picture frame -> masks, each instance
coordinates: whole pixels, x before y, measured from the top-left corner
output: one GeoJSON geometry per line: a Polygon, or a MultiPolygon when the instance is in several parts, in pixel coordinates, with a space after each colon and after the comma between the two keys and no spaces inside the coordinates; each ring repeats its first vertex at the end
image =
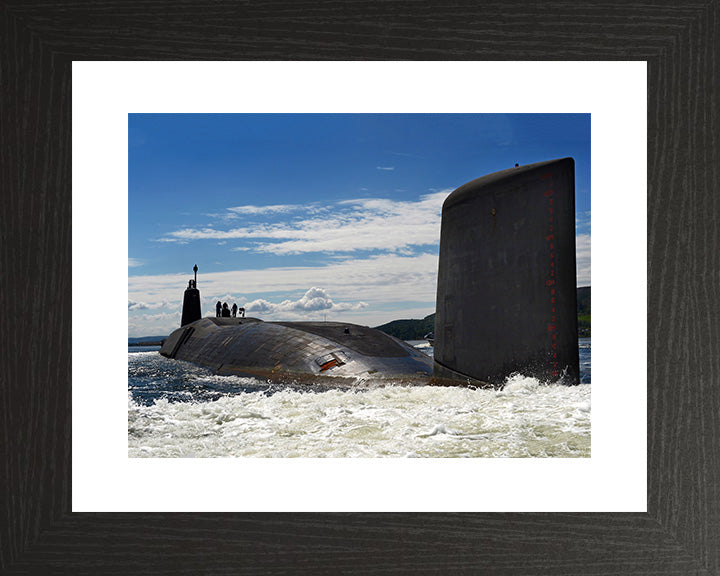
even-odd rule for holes
{"type": "Polygon", "coordinates": [[[0,9],[0,119],[0,188],[5,192],[0,224],[5,267],[1,293],[5,337],[0,386],[0,572],[4,574],[351,573],[633,574],[720,574],[720,417],[717,286],[718,142],[717,43],[720,32],[720,2],[605,4],[436,4],[428,1],[337,4],[311,2],[176,4],[169,7],[147,2],[89,5],[65,2],[41,4],[11,0],[0,9]],[[646,60],[648,73],[648,460],[648,513],[154,513],[72,513],[71,503],[72,364],[83,360],[72,356],[72,309],[83,304],[72,300],[72,215],[71,66],[73,60],[167,60],[258,60],[646,60]]]}

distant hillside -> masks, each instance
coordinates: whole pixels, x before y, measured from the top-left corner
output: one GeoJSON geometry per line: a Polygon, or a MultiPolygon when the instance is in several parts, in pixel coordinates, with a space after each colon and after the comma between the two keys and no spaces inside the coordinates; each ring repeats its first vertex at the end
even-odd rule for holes
{"type": "Polygon", "coordinates": [[[411,319],[395,320],[381,326],[375,327],[379,330],[403,340],[422,340],[425,335],[434,331],[435,314],[433,313],[420,320],[411,319]]]}
{"type": "Polygon", "coordinates": [[[589,337],[591,334],[591,287],[582,287],[577,289],[578,326],[578,332],[580,337],[589,337]]]}
{"type": "Polygon", "coordinates": [[[128,337],[128,346],[149,346],[158,345],[167,336],[165,335],[161,336],[137,337],[128,337]]]}
{"type": "MultiPolygon", "coordinates": [[[[434,331],[435,314],[433,313],[420,320],[412,319],[396,320],[380,326],[375,327],[379,330],[403,340],[422,340],[426,334],[434,331]]],[[[591,287],[582,287],[577,289],[578,331],[580,337],[589,337],[591,334],[591,287]]]]}

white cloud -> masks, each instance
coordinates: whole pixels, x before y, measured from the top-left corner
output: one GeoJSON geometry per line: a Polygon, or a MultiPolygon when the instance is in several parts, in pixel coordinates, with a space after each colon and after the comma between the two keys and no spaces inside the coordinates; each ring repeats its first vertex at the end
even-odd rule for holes
{"type": "Polygon", "coordinates": [[[364,302],[346,303],[335,303],[330,297],[329,293],[322,288],[312,287],[299,300],[285,300],[276,305],[264,299],[255,300],[246,304],[245,308],[247,313],[259,313],[266,314],[272,317],[280,315],[286,318],[310,317],[315,316],[319,313],[351,311],[365,308],[369,305],[364,302]]]}
{"type": "Polygon", "coordinates": [[[133,316],[128,318],[128,335],[131,337],[165,335],[169,334],[173,329],[179,328],[180,316],[178,312],[170,312],[168,313],[160,313],[151,315],[133,316]]]}
{"type": "Polygon", "coordinates": [[[215,219],[219,219],[223,221],[237,220],[245,216],[254,216],[286,213],[298,210],[306,210],[308,205],[277,204],[279,205],[267,205],[263,206],[251,205],[246,205],[226,208],[225,212],[215,213],[205,213],[202,215],[215,219]]]}
{"type": "Polygon", "coordinates": [[[377,170],[386,171],[392,171],[396,168],[393,166],[386,167],[378,166],[376,168],[377,170]]]}
{"type": "Polygon", "coordinates": [[[235,207],[227,208],[228,211],[234,214],[243,214],[256,215],[272,213],[285,213],[302,208],[300,205],[270,205],[262,206],[247,205],[235,207]]]}
{"type": "Polygon", "coordinates": [[[150,241],[162,243],[177,243],[183,245],[188,244],[189,240],[181,238],[165,237],[150,239],[150,241]]]}
{"type": "Polygon", "coordinates": [[[131,311],[166,308],[172,304],[165,300],[162,301],[150,303],[128,300],[128,310],[131,311]]]}
{"type": "Polygon", "coordinates": [[[245,304],[245,308],[247,313],[266,313],[274,311],[277,306],[272,303],[263,299],[258,299],[251,302],[245,304]]]}
{"type": "Polygon", "coordinates": [[[143,266],[144,262],[138,259],[134,258],[128,258],[128,267],[136,267],[143,266]]]}
{"type": "Polygon", "coordinates": [[[282,255],[317,252],[352,252],[366,250],[376,250],[384,252],[407,251],[412,247],[435,245],[439,240],[441,205],[451,190],[445,190],[421,196],[417,201],[401,201],[379,198],[362,198],[343,201],[326,208],[311,207],[307,217],[281,223],[259,222],[223,230],[209,227],[199,228],[186,228],[170,232],[162,241],[185,242],[210,239],[224,241],[231,239],[238,240],[259,240],[251,247],[243,246],[234,249],[282,255]]]}
{"type": "Polygon", "coordinates": [[[280,304],[281,308],[297,311],[315,311],[332,309],[335,305],[327,292],[320,288],[313,287],[305,293],[302,298],[294,302],[287,300],[280,304]]]}
{"type": "Polygon", "coordinates": [[[577,285],[580,286],[591,286],[591,238],[590,234],[579,234],[576,238],[576,263],[577,285]]]}

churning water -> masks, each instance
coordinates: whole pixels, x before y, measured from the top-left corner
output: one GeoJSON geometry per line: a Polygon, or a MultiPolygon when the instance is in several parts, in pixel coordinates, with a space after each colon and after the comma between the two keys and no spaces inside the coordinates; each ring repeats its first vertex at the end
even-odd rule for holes
{"type": "Polygon", "coordinates": [[[517,375],[510,377],[501,391],[458,387],[381,385],[365,381],[350,389],[269,384],[252,378],[213,375],[208,369],[162,357],[156,349],[130,348],[128,355],[128,455],[132,457],[590,457],[590,339],[580,339],[581,385],[575,386],[542,383],[533,378],[517,375]]]}

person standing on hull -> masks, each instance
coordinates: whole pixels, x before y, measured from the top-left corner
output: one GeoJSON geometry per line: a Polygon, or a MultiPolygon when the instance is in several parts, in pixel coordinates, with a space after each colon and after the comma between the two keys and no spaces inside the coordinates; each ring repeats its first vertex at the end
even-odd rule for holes
{"type": "Polygon", "coordinates": [[[216,317],[221,317],[222,304],[219,300],[216,305],[216,317]]]}
{"type": "Polygon", "coordinates": [[[222,317],[230,317],[230,310],[227,303],[225,301],[222,306],[222,317]]]}
{"type": "Polygon", "coordinates": [[[238,308],[236,303],[234,303],[232,307],[232,317],[236,317],[237,316],[237,312],[238,308]]]}

